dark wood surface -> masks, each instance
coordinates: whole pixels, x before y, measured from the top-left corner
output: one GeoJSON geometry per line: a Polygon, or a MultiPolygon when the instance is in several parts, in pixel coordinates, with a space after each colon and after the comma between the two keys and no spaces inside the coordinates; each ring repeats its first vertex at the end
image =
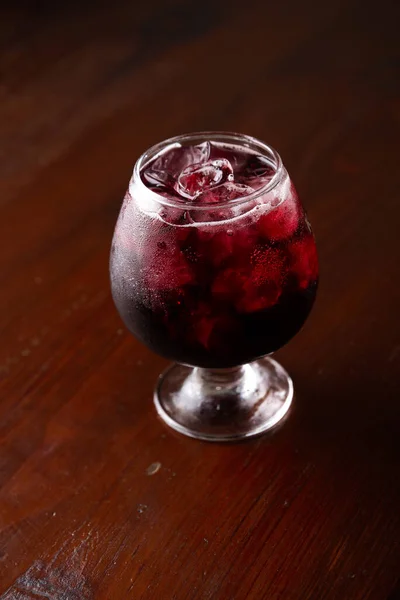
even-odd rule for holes
{"type": "Polygon", "coordinates": [[[142,599],[381,600],[400,598],[400,496],[399,473],[400,406],[399,265],[399,12],[396,3],[347,0],[332,2],[199,1],[81,2],[17,2],[2,6],[0,21],[0,238],[1,242],[0,563],[0,599],[103,600],[142,599]],[[202,129],[236,130],[258,136],[278,148],[306,205],[317,236],[321,263],[321,284],[317,304],[303,331],[276,355],[295,378],[296,404],[286,424],[271,435],[238,445],[211,445],[172,434],[157,418],[152,403],[152,387],[165,362],[140,345],[123,327],[111,300],[108,277],[108,254],[115,220],[135,160],[148,146],[171,135],[202,129]]]}

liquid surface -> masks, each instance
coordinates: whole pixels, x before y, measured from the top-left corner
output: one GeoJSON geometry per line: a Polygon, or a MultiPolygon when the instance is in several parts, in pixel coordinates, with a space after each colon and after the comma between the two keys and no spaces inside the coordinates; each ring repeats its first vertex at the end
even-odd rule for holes
{"type": "Polygon", "coordinates": [[[269,183],[274,175],[275,171],[269,158],[257,154],[247,148],[207,141],[195,146],[180,146],[172,147],[162,154],[156,157],[141,170],[141,177],[146,186],[163,195],[167,195],[183,202],[190,200],[199,204],[224,202],[248,195],[269,183]]]}

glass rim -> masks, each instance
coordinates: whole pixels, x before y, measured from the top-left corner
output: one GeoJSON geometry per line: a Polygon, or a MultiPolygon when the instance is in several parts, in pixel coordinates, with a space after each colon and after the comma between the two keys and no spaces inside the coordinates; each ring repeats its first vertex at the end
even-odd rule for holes
{"type": "Polygon", "coordinates": [[[215,210],[249,202],[271,191],[282,181],[285,171],[282,160],[278,152],[271,146],[255,137],[240,133],[224,131],[201,131],[178,135],[167,139],[155,144],[142,153],[135,164],[131,181],[136,184],[145,189],[146,193],[150,193],[159,204],[187,210],[215,210]],[[143,166],[169,146],[175,144],[190,141],[195,141],[199,143],[203,141],[229,141],[254,150],[258,148],[262,153],[275,161],[275,172],[272,178],[263,186],[251,193],[245,196],[241,196],[235,199],[213,204],[200,204],[193,202],[184,202],[167,197],[160,194],[146,186],[141,176],[140,172],[143,166]]]}

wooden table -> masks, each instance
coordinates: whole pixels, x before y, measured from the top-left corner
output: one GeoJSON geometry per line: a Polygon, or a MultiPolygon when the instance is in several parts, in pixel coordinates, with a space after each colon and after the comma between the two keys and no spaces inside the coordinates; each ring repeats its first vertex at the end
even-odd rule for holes
{"type": "Polygon", "coordinates": [[[0,120],[1,289],[0,516],[0,599],[102,600],[147,599],[386,600],[400,598],[399,373],[399,117],[399,13],[395,3],[340,0],[333,2],[198,1],[108,2],[84,0],[64,2],[15,2],[1,9],[0,120]],[[271,435],[238,445],[214,445],[187,439],[171,432],[157,419],[152,402],[152,387],[165,362],[140,345],[124,328],[109,296],[108,255],[115,219],[136,158],[153,143],[181,132],[206,129],[238,130],[270,142],[281,153],[307,207],[318,240],[321,264],[321,284],[317,304],[303,331],[277,355],[296,381],[295,406],[286,424],[271,435]]]}

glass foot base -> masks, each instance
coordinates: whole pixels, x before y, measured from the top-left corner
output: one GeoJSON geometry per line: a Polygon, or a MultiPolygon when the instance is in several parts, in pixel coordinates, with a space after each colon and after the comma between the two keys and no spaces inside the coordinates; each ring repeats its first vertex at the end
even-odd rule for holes
{"type": "Polygon", "coordinates": [[[155,406],[160,417],[171,427],[181,433],[194,438],[217,442],[238,440],[258,435],[272,428],[282,420],[290,407],[293,397],[293,383],[286,371],[274,360],[268,357],[246,365],[230,369],[209,369],[193,368],[177,364],[170,366],[160,377],[154,396],[155,406]]]}

